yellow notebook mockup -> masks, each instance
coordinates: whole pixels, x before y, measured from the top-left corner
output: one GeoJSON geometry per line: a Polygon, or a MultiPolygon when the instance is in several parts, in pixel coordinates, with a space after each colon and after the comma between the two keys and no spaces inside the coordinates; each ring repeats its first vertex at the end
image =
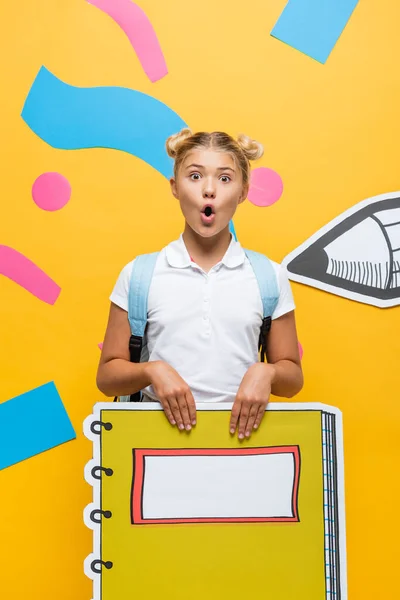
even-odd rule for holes
{"type": "Polygon", "coordinates": [[[86,465],[85,478],[93,487],[93,502],[84,511],[85,522],[93,531],[93,553],[85,560],[85,572],[93,581],[93,600],[125,600],[136,598],[171,600],[238,600],[243,598],[281,600],[347,600],[342,417],[339,409],[321,404],[299,403],[270,403],[260,429],[243,443],[229,433],[230,404],[202,404],[197,406],[197,426],[188,434],[170,426],[157,403],[98,403],[84,425],[85,434],[93,443],[93,459],[86,465]]]}

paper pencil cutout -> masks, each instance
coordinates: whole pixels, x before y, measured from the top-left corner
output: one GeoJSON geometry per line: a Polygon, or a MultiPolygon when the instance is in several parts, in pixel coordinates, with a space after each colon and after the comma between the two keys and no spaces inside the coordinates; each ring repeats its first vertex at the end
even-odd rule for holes
{"type": "Polygon", "coordinates": [[[400,192],[385,194],[370,198],[357,204],[340,215],[322,228],[283,260],[291,280],[306,284],[349,299],[381,307],[391,307],[400,304],[400,192]]]}

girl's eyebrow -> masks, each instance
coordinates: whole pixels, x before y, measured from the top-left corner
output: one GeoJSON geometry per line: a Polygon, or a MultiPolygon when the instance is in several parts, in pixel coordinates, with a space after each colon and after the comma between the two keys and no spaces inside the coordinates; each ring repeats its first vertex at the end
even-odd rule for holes
{"type": "Polygon", "coordinates": [[[196,164],[194,163],[189,165],[186,168],[188,169],[192,167],[194,167],[202,169],[205,167],[202,165],[196,164]]]}
{"type": "MultiPolygon", "coordinates": [[[[187,166],[186,169],[193,167],[201,169],[205,169],[203,165],[193,163],[187,166]]],[[[233,172],[235,172],[236,171],[232,168],[228,166],[224,166],[222,167],[218,167],[217,170],[230,170],[233,172]]]]}
{"type": "Polygon", "coordinates": [[[219,167],[218,170],[232,170],[230,171],[234,172],[236,171],[232,168],[228,166],[223,166],[225,167],[219,167]]]}

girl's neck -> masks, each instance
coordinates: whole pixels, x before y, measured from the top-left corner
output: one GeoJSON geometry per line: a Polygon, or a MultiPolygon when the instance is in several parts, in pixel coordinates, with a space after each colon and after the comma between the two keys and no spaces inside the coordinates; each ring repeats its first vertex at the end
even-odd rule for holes
{"type": "Polygon", "coordinates": [[[204,271],[208,272],[215,265],[222,260],[228,248],[231,241],[231,234],[228,227],[216,235],[208,238],[201,237],[193,231],[186,222],[183,234],[183,240],[190,256],[204,271]]]}

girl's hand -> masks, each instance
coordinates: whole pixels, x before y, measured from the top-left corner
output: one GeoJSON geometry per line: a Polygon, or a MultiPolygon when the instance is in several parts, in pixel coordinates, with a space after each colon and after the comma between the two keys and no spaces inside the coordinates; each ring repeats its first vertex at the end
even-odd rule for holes
{"type": "Polygon", "coordinates": [[[172,366],[162,361],[149,362],[149,375],[154,391],[158,398],[171,425],[177,424],[180,430],[185,430],[190,431],[192,426],[196,424],[196,408],[194,399],[192,393],[187,384],[172,366]]]}
{"type": "Polygon", "coordinates": [[[275,373],[274,365],[259,362],[252,365],[247,371],[242,381],[236,396],[236,399],[232,408],[230,423],[230,433],[233,435],[238,427],[238,439],[249,438],[253,430],[258,428],[264,415],[266,407],[268,403],[271,392],[271,388],[275,373]]]}

